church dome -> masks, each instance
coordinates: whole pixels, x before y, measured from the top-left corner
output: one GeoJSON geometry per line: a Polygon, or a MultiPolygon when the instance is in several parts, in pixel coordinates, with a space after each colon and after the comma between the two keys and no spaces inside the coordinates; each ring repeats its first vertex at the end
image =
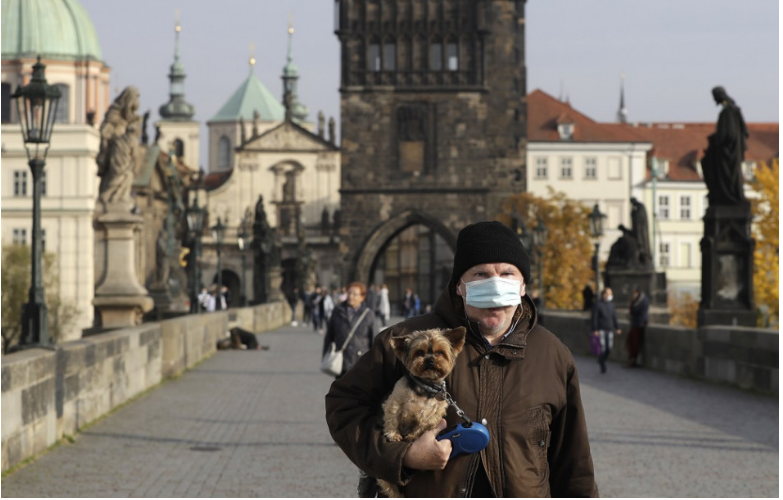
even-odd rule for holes
{"type": "Polygon", "coordinates": [[[77,0],[2,0],[2,41],[1,46],[2,60],[12,60],[24,58],[33,58],[40,54],[44,59],[67,60],[93,60],[102,61],[102,54],[93,24],[86,12],[77,0]]]}

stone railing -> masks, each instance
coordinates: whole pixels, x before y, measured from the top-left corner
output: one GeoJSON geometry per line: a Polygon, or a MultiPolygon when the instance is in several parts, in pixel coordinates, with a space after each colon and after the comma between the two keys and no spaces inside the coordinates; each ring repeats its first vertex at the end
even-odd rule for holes
{"type": "MultiPolygon", "coordinates": [[[[646,329],[644,348],[643,364],[646,368],[689,377],[732,385],[742,389],[754,390],[770,394],[778,394],[779,344],[779,332],[775,330],[729,326],[712,326],[693,329],[653,324],[646,329]]],[[[589,355],[589,313],[580,312],[545,311],[543,325],[556,335],[576,354],[589,355]]],[[[623,334],[615,337],[613,350],[609,359],[626,362],[625,340],[629,327],[628,321],[619,320],[623,334]]]]}
{"type": "Polygon", "coordinates": [[[2,467],[3,471],[45,450],[64,436],[76,433],[79,429],[167,378],[176,376],[216,352],[216,341],[224,337],[229,328],[237,326],[257,333],[278,328],[290,321],[291,313],[287,303],[280,302],[245,308],[183,317],[113,331],[59,344],[55,350],[34,348],[2,356],[2,467]]]}

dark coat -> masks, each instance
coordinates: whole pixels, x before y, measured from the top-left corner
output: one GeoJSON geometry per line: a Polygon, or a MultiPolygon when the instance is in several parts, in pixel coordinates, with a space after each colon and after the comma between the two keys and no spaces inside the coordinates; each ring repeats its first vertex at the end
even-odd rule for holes
{"type": "MultiPolygon", "coordinates": [[[[352,369],[333,383],[325,401],[327,423],[334,440],[352,461],[370,476],[398,484],[405,497],[463,497],[471,494],[476,474],[482,464],[493,489],[499,496],[516,497],[564,496],[569,497],[598,496],[577,374],[572,355],[559,339],[536,323],[535,308],[529,298],[523,297],[523,307],[516,311],[523,316],[512,333],[491,349],[477,333],[477,324],[468,325],[460,298],[446,289],[436,303],[433,312],[404,321],[379,334],[369,354],[362,357],[352,369]],[[388,343],[392,335],[433,328],[453,328],[460,326],[469,328],[464,348],[446,381],[449,392],[468,416],[475,420],[486,419],[490,437],[489,446],[479,454],[461,455],[450,460],[443,471],[420,471],[410,474],[403,471],[402,458],[411,443],[386,441],[379,421],[381,403],[406,370],[388,343]]],[[[451,407],[446,415],[449,425],[462,421],[451,407]]]]}
{"type": "Polygon", "coordinates": [[[642,293],[636,300],[631,302],[630,308],[631,328],[646,328],[648,321],[648,316],[650,303],[649,298],[646,294],[642,293]]]}
{"type": "Polygon", "coordinates": [[[592,310],[591,325],[591,330],[594,331],[602,330],[614,332],[619,329],[618,323],[613,302],[609,302],[602,300],[595,303],[592,310]]]}
{"type": "Polygon", "coordinates": [[[329,345],[334,342],[338,351],[345,342],[354,324],[366,309],[367,313],[358,326],[343,354],[343,374],[359,359],[359,357],[370,350],[377,332],[374,312],[368,309],[364,302],[357,310],[351,323],[348,319],[348,307],[347,302],[343,302],[334,309],[327,325],[327,330],[325,335],[322,356],[328,351],[329,345]]]}

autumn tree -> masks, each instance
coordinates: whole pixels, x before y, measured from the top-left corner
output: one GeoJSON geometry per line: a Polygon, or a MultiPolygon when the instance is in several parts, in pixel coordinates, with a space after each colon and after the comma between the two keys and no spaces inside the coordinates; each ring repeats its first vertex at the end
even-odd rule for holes
{"type": "Polygon", "coordinates": [[[753,279],[756,303],[759,313],[759,325],[764,327],[777,325],[779,321],[779,163],[777,158],[772,161],[771,167],[762,162],[755,172],[755,178],[750,184],[759,197],[752,200],[752,206],[754,221],[752,228],[752,233],[756,243],[754,257],[754,275],[753,279]]]}
{"type": "MultiPolygon", "coordinates": [[[[22,329],[22,305],[28,301],[31,275],[31,254],[30,247],[23,245],[11,245],[2,247],[2,271],[0,275],[1,315],[2,352],[7,353],[8,349],[19,342],[22,329]]],[[[54,255],[47,253],[42,257],[42,274],[47,311],[49,334],[56,342],[68,328],[73,327],[77,309],[70,303],[61,299],[59,292],[59,278],[56,268],[54,255]]]]}
{"type": "Polygon", "coordinates": [[[538,276],[537,249],[533,248],[530,256],[533,282],[528,291],[538,287],[545,300],[546,307],[553,309],[582,309],[582,289],[594,281],[594,272],[591,266],[593,250],[590,238],[588,216],[591,210],[579,202],[568,198],[563,192],[555,192],[550,186],[547,198],[539,197],[531,193],[522,193],[513,195],[502,204],[502,213],[498,215],[498,220],[513,227],[513,216],[515,207],[530,232],[541,218],[548,229],[548,237],[543,252],[543,280],[538,276]]]}

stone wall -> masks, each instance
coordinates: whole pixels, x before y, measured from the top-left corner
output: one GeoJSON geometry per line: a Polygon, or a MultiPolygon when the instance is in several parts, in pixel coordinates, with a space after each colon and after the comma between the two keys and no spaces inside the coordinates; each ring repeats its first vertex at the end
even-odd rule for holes
{"type": "Polygon", "coordinates": [[[156,323],[151,323],[58,344],[56,350],[30,349],[2,356],[2,471],[6,470],[28,458],[40,453],[66,435],[74,434],[86,424],[102,416],[165,379],[178,375],[215,352],[217,340],[225,336],[229,328],[238,326],[257,333],[278,328],[290,321],[290,308],[285,302],[199,315],[189,315],[156,323]]]}
{"type": "MultiPolygon", "coordinates": [[[[754,390],[772,394],[779,394],[779,332],[775,330],[730,326],[712,326],[693,329],[663,325],[650,325],[646,331],[643,365],[648,368],[673,374],[732,385],[742,389],[754,390]]],[[[582,312],[557,312],[547,311],[544,320],[545,327],[557,335],[574,354],[589,355],[589,314],[582,312]]],[[[629,327],[628,321],[619,320],[623,334],[615,337],[613,350],[609,359],[624,363],[626,359],[625,340],[629,327]]]]}

